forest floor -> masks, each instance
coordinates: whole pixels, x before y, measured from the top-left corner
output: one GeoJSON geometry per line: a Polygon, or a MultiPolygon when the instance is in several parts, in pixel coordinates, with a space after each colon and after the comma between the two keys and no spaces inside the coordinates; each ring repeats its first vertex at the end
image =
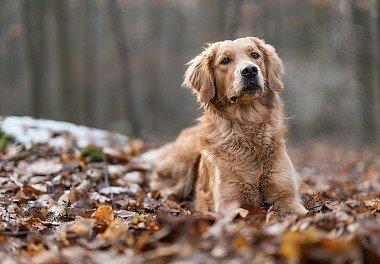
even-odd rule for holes
{"type": "Polygon", "coordinates": [[[28,145],[11,144],[0,152],[0,257],[3,263],[103,263],[110,260],[114,263],[218,263],[222,262],[245,263],[251,262],[272,263],[380,263],[380,149],[362,148],[317,142],[301,147],[289,147],[290,155],[300,174],[302,199],[309,212],[304,218],[291,215],[281,217],[264,209],[233,211],[223,214],[193,212],[191,201],[165,200],[157,192],[151,193],[149,189],[149,179],[152,173],[148,165],[141,162],[136,154],[141,150],[141,141],[133,141],[124,148],[111,147],[79,149],[74,145],[56,149],[46,144],[28,145]]]}

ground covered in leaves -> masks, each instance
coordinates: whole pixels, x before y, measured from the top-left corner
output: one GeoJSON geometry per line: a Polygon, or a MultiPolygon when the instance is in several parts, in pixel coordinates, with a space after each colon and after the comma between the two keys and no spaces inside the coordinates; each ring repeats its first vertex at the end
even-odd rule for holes
{"type": "Polygon", "coordinates": [[[359,148],[317,143],[301,147],[290,147],[290,154],[300,174],[302,199],[310,212],[304,217],[287,216],[281,217],[264,209],[232,211],[223,215],[193,211],[191,202],[163,199],[158,192],[151,193],[148,187],[152,173],[148,164],[140,162],[137,155],[142,146],[141,141],[133,141],[124,147],[88,147],[84,149],[77,148],[74,143],[66,147],[54,148],[46,144],[28,145],[18,145],[9,140],[9,144],[0,151],[0,257],[3,263],[103,263],[111,259],[112,263],[217,263],[224,262],[243,263],[380,263],[380,150],[372,148],[359,148]]]}

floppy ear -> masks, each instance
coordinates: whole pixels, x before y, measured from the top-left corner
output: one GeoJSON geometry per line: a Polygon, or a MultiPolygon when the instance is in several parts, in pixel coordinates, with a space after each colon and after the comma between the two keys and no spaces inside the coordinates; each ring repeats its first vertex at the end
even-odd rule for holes
{"type": "Polygon", "coordinates": [[[202,104],[206,104],[215,97],[215,89],[214,78],[212,70],[212,65],[214,57],[210,46],[200,54],[190,61],[187,65],[189,65],[186,71],[184,76],[184,80],[181,86],[190,88],[197,96],[198,102],[202,104]]]}
{"type": "Polygon", "coordinates": [[[276,91],[280,91],[284,86],[282,81],[282,77],[285,72],[285,69],[282,61],[279,57],[274,47],[266,43],[262,40],[258,38],[252,37],[252,41],[257,45],[260,50],[264,55],[264,60],[266,71],[267,77],[266,75],[267,80],[266,81],[269,87],[276,91]]]}

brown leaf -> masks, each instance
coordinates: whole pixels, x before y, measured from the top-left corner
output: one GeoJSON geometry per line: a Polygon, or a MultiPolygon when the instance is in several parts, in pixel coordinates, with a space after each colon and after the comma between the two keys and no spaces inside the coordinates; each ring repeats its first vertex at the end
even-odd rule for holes
{"type": "Polygon", "coordinates": [[[44,245],[40,243],[38,244],[28,243],[27,246],[27,251],[29,255],[29,256],[33,257],[38,255],[46,251],[46,249],[44,245]]]}
{"type": "Polygon", "coordinates": [[[111,206],[109,205],[100,205],[97,209],[90,217],[96,219],[97,223],[100,224],[104,224],[109,225],[114,219],[115,218],[113,210],[111,206]]]}
{"type": "Polygon", "coordinates": [[[121,237],[126,234],[127,230],[127,226],[125,222],[121,219],[120,218],[116,218],[110,223],[105,232],[100,235],[100,239],[103,240],[111,239],[116,239],[121,237]]]}
{"type": "Polygon", "coordinates": [[[284,234],[282,240],[279,250],[279,254],[287,259],[291,262],[298,263],[301,256],[302,251],[302,247],[306,246],[319,240],[320,236],[317,230],[313,229],[309,229],[304,231],[298,232],[293,232],[289,231],[284,234]]]}
{"type": "Polygon", "coordinates": [[[235,249],[240,250],[247,247],[248,246],[248,242],[244,237],[240,236],[239,236],[235,238],[234,237],[233,244],[235,249]]]}

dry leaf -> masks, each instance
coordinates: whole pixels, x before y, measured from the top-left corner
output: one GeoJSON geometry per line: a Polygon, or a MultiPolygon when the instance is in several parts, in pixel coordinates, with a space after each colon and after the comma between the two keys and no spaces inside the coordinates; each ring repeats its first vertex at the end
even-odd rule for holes
{"type": "Polygon", "coordinates": [[[97,223],[103,224],[104,223],[108,225],[113,221],[115,217],[114,214],[112,207],[109,205],[100,205],[97,209],[90,217],[96,219],[97,223]]]}
{"type": "Polygon", "coordinates": [[[119,218],[115,219],[110,223],[105,232],[100,235],[100,239],[106,240],[109,239],[116,239],[122,237],[127,231],[127,226],[123,220],[119,218]]]}
{"type": "Polygon", "coordinates": [[[30,165],[29,169],[30,171],[31,172],[38,175],[45,175],[54,174],[59,172],[62,170],[63,166],[62,164],[55,160],[51,160],[41,159],[37,161],[30,165]]]}

